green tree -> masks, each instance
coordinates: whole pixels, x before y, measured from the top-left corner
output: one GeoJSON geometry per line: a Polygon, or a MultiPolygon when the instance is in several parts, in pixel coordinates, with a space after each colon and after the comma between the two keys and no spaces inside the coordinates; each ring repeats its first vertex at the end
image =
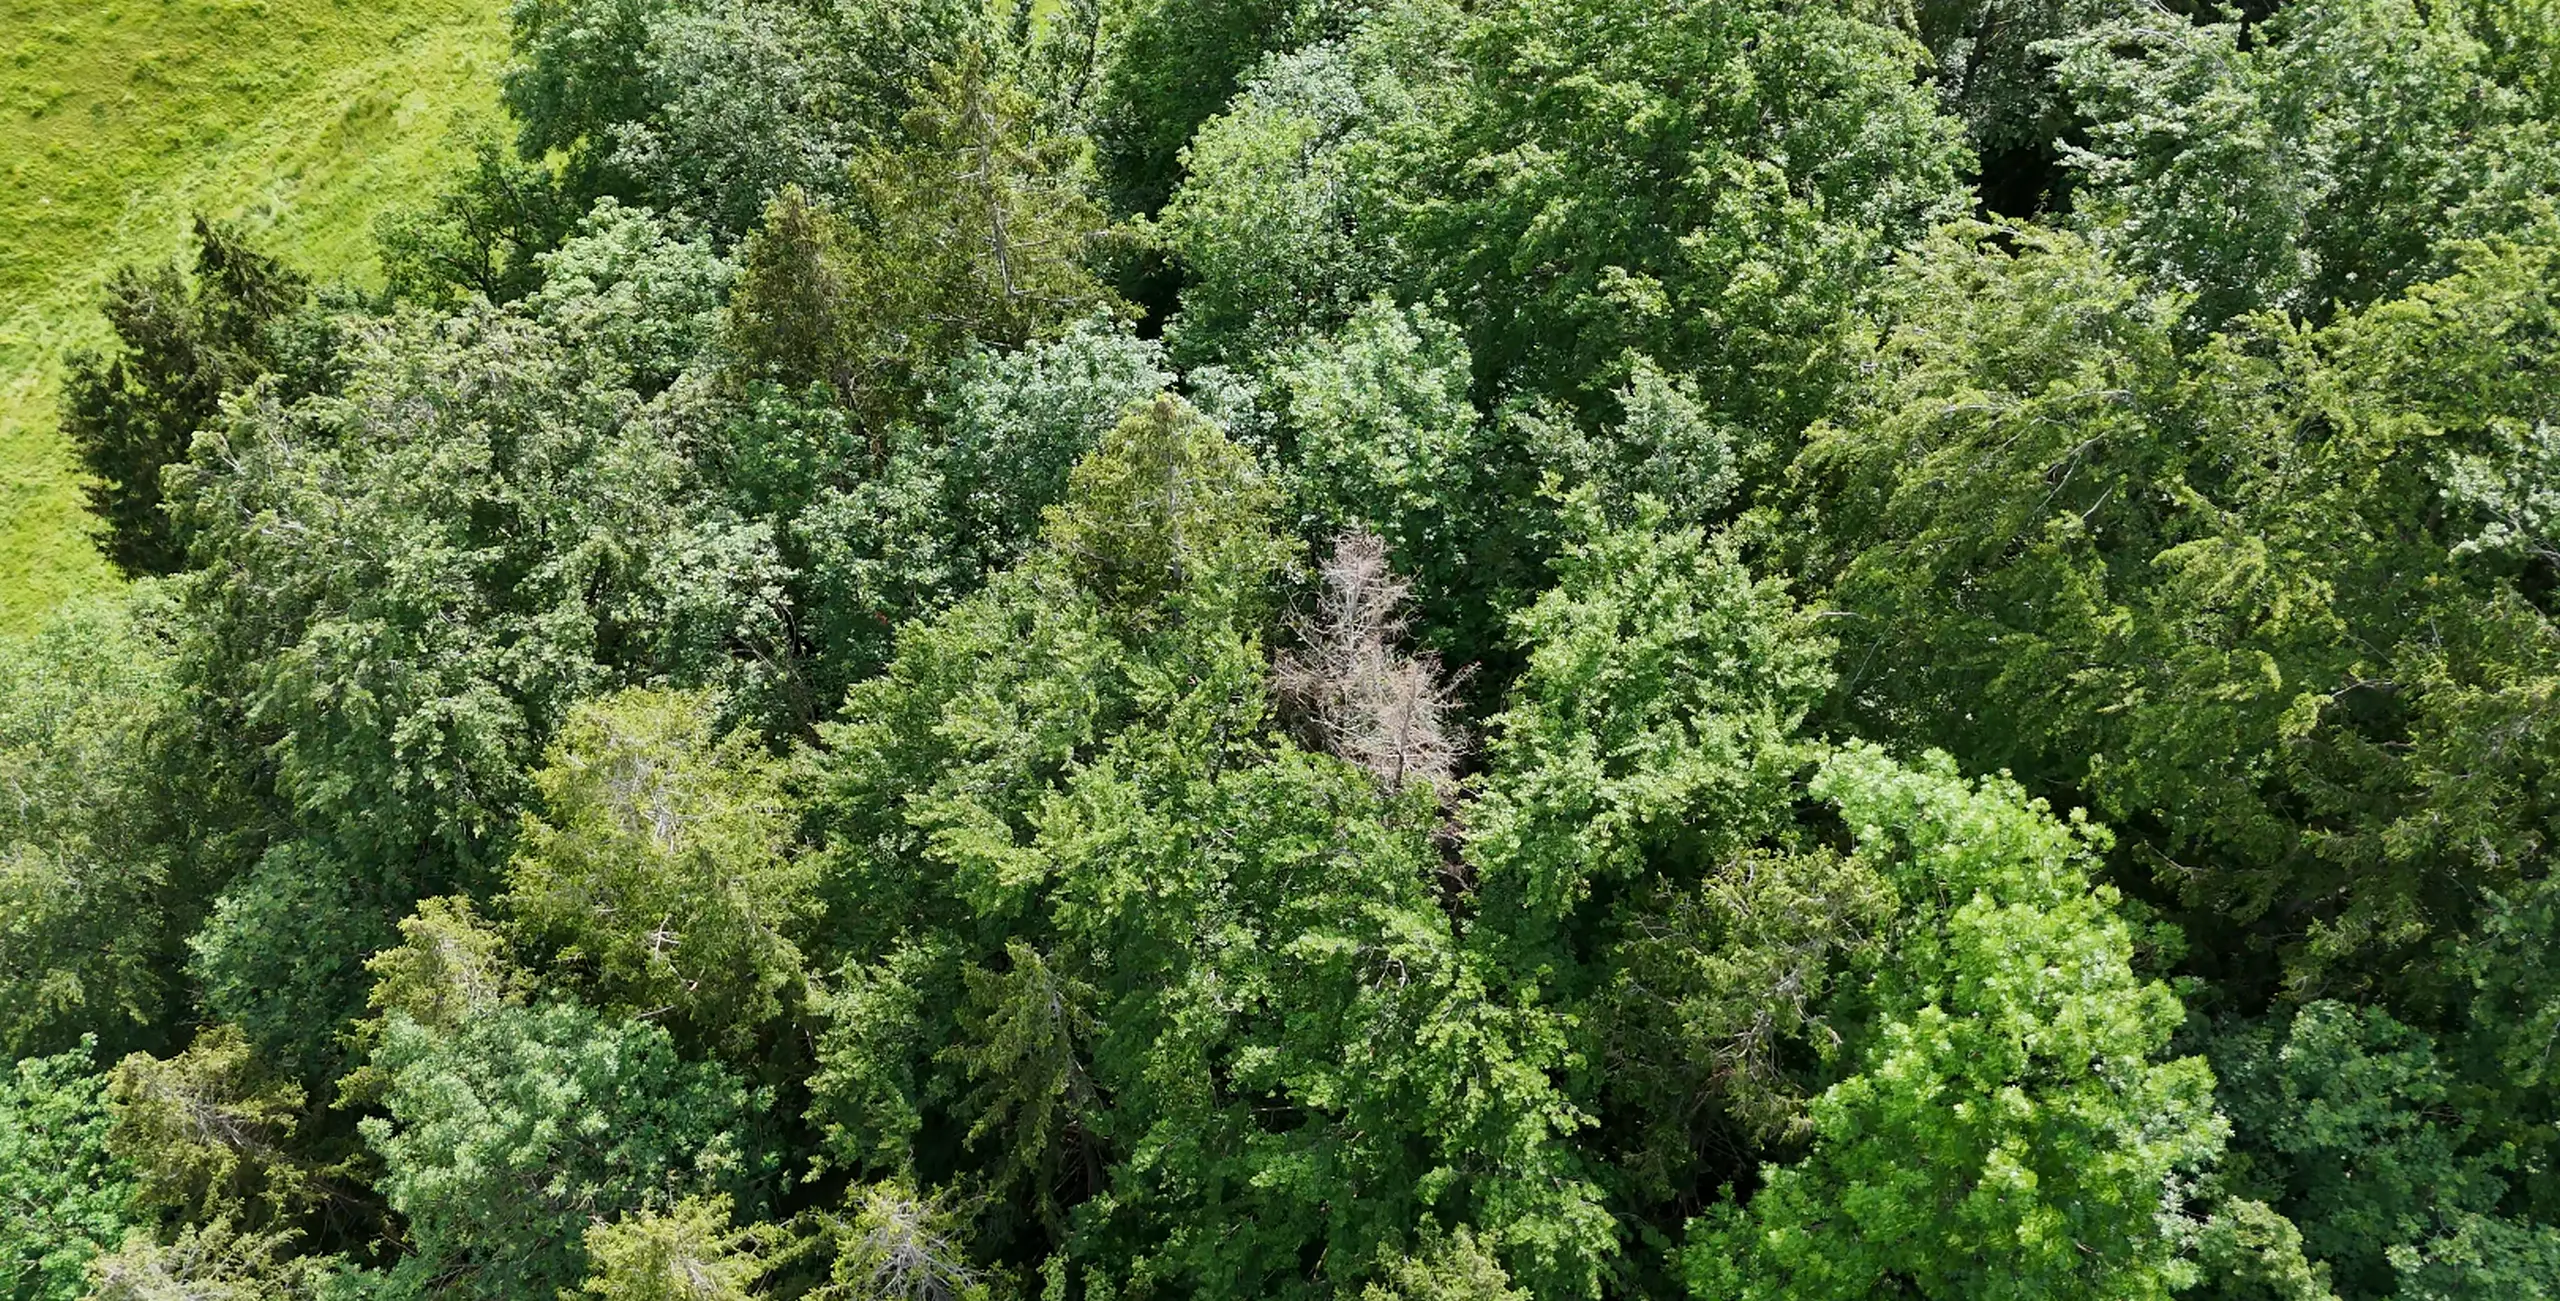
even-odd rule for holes
{"type": "Polygon", "coordinates": [[[1485,600],[1484,580],[1499,569],[1479,548],[1492,529],[1472,507],[1485,457],[1479,416],[1468,400],[1469,355],[1456,329],[1426,309],[1400,310],[1382,299],[1362,308],[1342,331],[1304,344],[1272,367],[1273,399],[1292,465],[1293,506],[1324,535],[1362,528],[1384,539],[1399,569],[1414,576],[1426,593],[1426,608],[1456,616],[1459,607],[1485,600]]]}
{"type": "Polygon", "coordinates": [[[465,134],[459,142],[472,162],[449,177],[429,200],[385,211],[375,222],[374,237],[389,292],[397,299],[449,311],[473,295],[499,305],[517,300],[541,285],[539,255],[558,246],[574,229],[578,209],[555,172],[543,163],[516,160],[502,141],[489,134],[465,134]]]}
{"type": "Polygon", "coordinates": [[[1947,111],[1962,121],[1979,164],[1978,190],[1984,209],[2002,216],[2024,220],[2045,211],[2068,190],[2061,156],[2065,139],[2082,128],[2056,68],[2060,55],[2052,44],[2110,20],[2140,14],[2136,0],[1922,0],[1913,10],[1917,34],[1937,60],[1935,79],[1947,111]]]}
{"type": "Polygon", "coordinates": [[[2510,232],[2547,217],[2560,151],[2538,82],[2560,32],[2532,7],[2421,4],[2413,0],[2295,0],[2266,23],[2196,23],[2138,12],[2058,38],[2058,71],[2088,125],[2087,144],[2065,154],[2078,175],[2075,204],[2092,234],[2165,286],[2195,295],[2189,317],[2198,334],[2260,307],[2316,318],[2379,300],[2446,270],[2453,240],[2510,232]]]}
{"type": "Polygon", "coordinates": [[[118,1047],[149,1041],[171,983],[171,950],[190,910],[176,871],[184,861],[174,823],[183,783],[168,771],[180,751],[167,743],[179,720],[162,598],[145,590],[128,602],[107,598],[65,606],[30,636],[0,640],[0,873],[0,1048],[15,1058],[62,1050],[91,1033],[118,1047]]]}
{"type": "Polygon", "coordinates": [[[886,463],[873,474],[846,421],[826,406],[762,397],[737,424],[731,452],[778,526],[786,555],[796,563],[795,610],[810,662],[804,724],[836,706],[850,682],[875,671],[891,657],[899,623],[953,602],[1026,553],[1038,539],[1043,511],[1064,497],[1068,472],[1128,411],[1154,398],[1171,381],[1158,350],[1123,327],[1096,318],[1054,339],[1011,351],[975,347],[953,360],[925,401],[923,420],[894,429],[886,463]]]}
{"type": "Polygon", "coordinates": [[[764,1253],[771,1235],[757,1228],[731,1228],[731,1206],[724,1197],[687,1197],[663,1211],[643,1211],[610,1223],[592,1223],[584,1233],[590,1272],[579,1294],[614,1301],[748,1301],[773,1265],[764,1253]]]}
{"type": "Polygon", "coordinates": [[[1666,526],[1660,503],[1644,503],[1633,525],[1613,529],[1600,516],[1596,496],[1586,493],[1568,503],[1579,532],[1558,560],[1558,584],[1514,620],[1529,659],[1506,710],[1492,721],[1487,758],[1494,771],[1468,816],[1470,859],[1482,873],[1483,943],[1500,945],[1523,975],[1551,966],[1560,976],[1587,960],[1593,938],[1582,905],[1605,882],[1639,880],[1656,873],[1682,882],[1775,831],[1798,760],[1794,733],[1829,684],[1828,647],[1777,581],[1753,577],[1730,540],[1666,526]]]}
{"type": "Polygon", "coordinates": [[[2182,361],[2175,346],[2177,303],[2150,297],[2075,241],[2028,237],[2014,251],[1943,252],[1912,268],[1869,381],[1798,462],[1799,501],[1821,511],[1809,565],[1847,611],[1843,714],[1875,734],[1920,737],[2046,790],[2077,791],[2141,836],[2140,865],[2182,896],[2213,960],[2280,946],[2291,983],[2433,981],[2415,944],[2435,926],[2461,927],[2481,900],[2470,886],[2504,890],[2549,806],[2539,767],[2486,737],[2541,735],[2550,721],[2533,562],[2463,550],[2494,523],[2494,512],[2446,514],[2444,487],[2490,459],[2522,469],[2514,430],[2542,420],[2550,322],[2537,244],[2473,250],[2460,273],[2316,333],[2264,319],[2182,361]]]}
{"type": "Polygon", "coordinates": [[[1206,603],[1206,612],[1252,614],[1268,580],[1289,557],[1289,548],[1267,532],[1276,497],[1255,457],[1181,399],[1165,394],[1119,422],[1070,474],[1067,498],[1047,514],[1047,539],[1083,587],[1131,618],[1146,619],[1158,606],[1206,603]]]}
{"type": "Polygon", "coordinates": [[[842,905],[829,922],[846,962],[829,998],[810,1113],[843,1164],[920,1184],[975,1183],[995,1196],[977,1215],[978,1239],[1001,1259],[1030,1248],[1064,1252],[1051,1276],[1119,1290],[1147,1279],[1210,1296],[1319,1295],[1368,1283],[1433,1210],[1477,1229],[1518,1278],[1559,1294],[1591,1291],[1611,1233],[1561,1140],[1578,1121],[1546,1084],[1562,1045],[1510,1017],[1465,960],[1441,898],[1437,792],[1417,782],[1392,795],[1367,769],[1295,749],[1274,731],[1259,633],[1282,544],[1250,458],[1171,399],[1130,419],[1076,469],[1044,549],[941,617],[910,627],[889,670],[851,692],[844,721],[826,731],[817,811],[842,905]]]}
{"type": "Polygon", "coordinates": [[[1327,5],[1309,0],[1140,0],[1120,16],[1114,45],[1096,87],[1095,132],[1107,184],[1115,206],[1123,213],[1150,213],[1161,207],[1181,176],[1181,152],[1200,124],[1219,112],[1263,54],[1284,50],[1322,30],[1327,5]]]}
{"type": "Polygon", "coordinates": [[[669,222],[646,210],[627,209],[608,199],[598,203],[558,248],[535,255],[544,282],[525,299],[526,313],[555,332],[565,346],[579,354],[589,376],[624,387],[645,398],[657,395],[675,381],[714,340],[734,269],[699,238],[683,238],[669,222]]]}
{"type": "Polygon", "coordinates": [[[1387,1263],[1385,1282],[1368,1284],[1361,1294],[1361,1301],[1527,1301],[1528,1294],[1511,1287],[1509,1278],[1473,1233],[1463,1225],[1453,1233],[1426,1232],[1420,1251],[1414,1255],[1397,1257],[1387,1263]]]}
{"type": "Polygon", "coordinates": [[[304,304],[310,290],[301,276],[251,246],[244,230],[198,216],[193,229],[198,249],[191,274],[171,265],[154,270],[122,267],[108,281],[104,313],[117,341],[109,353],[79,352],[68,358],[62,430],[95,482],[89,488],[90,507],[106,523],[106,553],[129,575],[172,573],[185,562],[185,534],[163,507],[162,467],[185,462],[194,433],[213,423],[223,397],[274,367],[274,327],[304,304]]]}
{"type": "Polygon", "coordinates": [[[294,1254],[300,1238],[290,1229],[246,1233],[221,1220],[207,1224],[182,1226],[166,1243],[146,1233],[130,1234],[119,1249],[92,1261],[88,1301],[315,1301],[338,1293],[332,1286],[339,1274],[335,1259],[294,1254]]]}
{"type": "Polygon", "coordinates": [[[853,197],[840,209],[792,186],[778,193],[744,255],[744,271],[730,306],[730,336],[741,373],[796,389],[823,382],[862,419],[876,464],[885,456],[888,425],[915,406],[921,386],[973,341],[1014,348],[1116,304],[1080,262],[1107,226],[1083,192],[1080,144],[1039,123],[1032,102],[974,50],[953,66],[938,68],[896,138],[867,148],[855,159],[853,197]]]}
{"type": "Polygon", "coordinates": [[[974,349],[955,360],[927,402],[942,446],[943,515],[958,532],[986,539],[979,564],[992,571],[1019,559],[1038,540],[1044,509],[1065,499],[1070,472],[1128,413],[1162,393],[1173,383],[1160,347],[1099,316],[1058,338],[1014,350],[974,349]]]}
{"type": "Polygon", "coordinates": [[[1359,156],[1382,133],[1379,119],[1410,99],[1397,72],[1369,39],[1324,43],[1272,59],[1244,84],[1220,114],[1203,122],[1182,155],[1185,176],[1151,227],[1183,273],[1179,312],[1166,327],[1176,357],[1186,363],[1250,364],[1350,317],[1367,295],[1386,286],[1396,266],[1380,243],[1391,228],[1376,181],[1383,170],[1359,156]]]}
{"type": "Polygon", "coordinates": [[[0,1081],[0,1293],[13,1301],[77,1301],[90,1259],[119,1244],[133,1221],[131,1168],[107,1149],[110,1115],[104,1099],[104,1080],[92,1067],[93,1039],[73,1051],[49,1057],[21,1057],[0,1081]]]}
{"type": "Polygon", "coordinates": [[[1965,783],[1941,755],[1919,768],[1900,767],[1875,750],[1851,748],[1826,761],[1810,793],[1836,805],[1864,855],[1875,855],[1911,909],[1897,924],[1893,957],[1845,999],[1867,1016],[1840,1051],[1847,1074],[1810,1103],[1813,1144],[1800,1162],[1770,1165],[1747,1205],[1724,1205],[1692,1225],[1686,1265],[1692,1293],[1704,1297],[1866,1297],[1897,1283],[1923,1295],[2166,1297],[2197,1278],[2167,1220],[2181,1183],[2217,1157],[2229,1127],[2213,1109],[2211,1073],[2200,1059],[2158,1060],[2184,1013],[2174,993],[2135,974],[2131,929],[2114,914],[2114,892],[2089,886],[2090,846],[2104,835],[2054,818],[2007,782],[1965,783]]]}
{"type": "MultiPolygon", "coordinates": [[[[2493,486],[2531,472],[2530,426],[2543,422],[2551,321],[2540,241],[2465,248],[2454,274],[2317,330],[2262,316],[2182,355],[2179,300],[2154,297],[2076,241],[2024,233],[2009,250],[1943,251],[1913,266],[1895,296],[1871,381],[1798,462],[1799,502],[1821,513],[1806,549],[1845,614],[1841,716],[1869,734],[1926,738],[2119,820],[2123,880],[2155,879],[2195,939],[2186,961],[2240,1011],[2270,997],[2384,999],[2395,1022],[2463,1041],[2446,1055],[2486,1116],[2544,1115],[2525,1043],[2549,987],[2519,865],[2541,851],[2551,804],[2541,761],[2524,756],[2553,723],[2542,563],[2494,532],[2521,501],[2493,486]]],[[[2473,1238],[2451,1231],[2432,1286],[2460,1277],[2461,1259],[2516,1259],[2504,1227],[2484,1224],[2473,1238]]],[[[2332,1156],[2257,1153],[2259,1187],[2286,1188],[2332,1156]]],[[[2374,1287],[2370,1256],[2341,1259],[2341,1288],[2374,1287]]],[[[2500,1124],[2498,1142],[2540,1152],[2543,1141],[2500,1124]]],[[[2305,1222],[2314,1257],[2335,1249],[2305,1222]]]]}
{"type": "Polygon", "coordinates": [[[1836,331],[1883,255],[1966,205],[1962,135],[1915,78],[1926,52],[1909,36],[1842,5],[1762,2],[1700,6],[1592,0],[1528,0],[1471,14],[1460,41],[1471,89],[1442,126],[1397,148],[1402,215],[1395,230],[1422,294],[1441,293],[1469,337],[1481,394],[1517,386],[1603,417],[1639,353],[1675,376],[1695,377],[1702,400],[1745,429],[1789,436],[1822,409],[1840,375],[1836,331]]]}
{"type": "Polygon", "coordinates": [[[2233,1179],[2264,1181],[2255,1189],[2300,1225],[2305,1252],[2327,1265],[2341,1297],[2525,1294],[2547,1286],[2560,1237],[2549,1225],[2504,1216],[2509,1190],[2524,1171],[2510,1163],[2522,1154],[2469,1117],[2471,1090],[2439,1061],[2431,1037],[2398,1022],[2387,1013],[2324,1000],[2307,1003],[2274,1023],[2231,1028],[2213,1041],[2214,1057],[2234,1129],[2233,1179]]]}
{"type": "Polygon", "coordinates": [[[293,1148],[304,1110],[303,1090],[256,1058],[244,1036],[234,1027],[214,1026],[202,1031],[185,1050],[165,1060],[137,1052],[123,1059],[109,1075],[107,1093],[113,1122],[106,1136],[107,1151],[131,1168],[136,1207],[158,1213],[174,1224],[236,1223],[246,1231],[288,1227],[322,1190],[316,1173],[293,1148]]]}
{"type": "Polygon", "coordinates": [[[408,1222],[410,1252],[393,1268],[394,1285],[433,1286],[446,1295],[498,1298],[545,1295],[578,1286],[588,1267],[581,1231],[588,1221],[674,1206],[687,1195],[742,1191],[761,1161],[743,1126],[764,1103],[716,1066],[682,1061],[665,1031],[642,1021],[614,1022],[573,1003],[528,1007],[500,1004],[449,1030],[432,1029],[395,1010],[386,1021],[371,1063],[382,1079],[381,1114],[362,1121],[364,1135],[383,1161],[377,1188],[408,1222]]]}
{"type": "Polygon", "coordinates": [[[893,1181],[863,1186],[848,1195],[849,1216],[833,1228],[836,1250],[829,1283],[812,1294],[824,1301],[981,1301],[990,1295],[991,1277],[969,1259],[965,1224],[943,1197],[923,1195],[905,1184],[893,1181]]]}
{"type": "Polygon", "coordinates": [[[970,43],[994,39],[993,7],[960,0],[854,0],[814,7],[755,0],[527,0],[512,7],[514,60],[503,80],[503,96],[518,124],[517,153],[527,161],[561,156],[566,183],[581,205],[608,194],[703,221],[723,248],[742,236],[779,189],[793,183],[834,194],[844,185],[843,163],[856,150],[893,133],[931,67],[953,63],[970,43]]]}
{"type": "Polygon", "coordinates": [[[224,890],[204,924],[189,939],[189,972],[199,984],[201,1005],[238,1029],[261,1055],[313,1089],[324,1088],[350,1065],[344,1036],[364,1010],[366,959],[395,940],[394,922],[406,901],[393,892],[390,898],[348,861],[309,841],[292,841],[276,846],[224,890]]]}
{"type": "MultiPolygon", "coordinates": [[[[1466,936],[1495,1003],[1568,1054],[1552,1064],[1575,1110],[1590,1119],[1574,1150],[1621,1215],[1673,1214],[1756,1129],[1785,1130],[1795,1099],[1809,1088],[1792,1069],[1822,1037],[1818,999],[1840,950],[1854,949],[1880,894],[1871,876],[1826,870],[1826,856],[1754,853],[1785,832],[1803,751],[1795,733],[1828,682],[1827,645],[1777,582],[1753,577],[1731,540],[1668,524],[1663,504],[1639,499],[1633,521],[1613,525],[1589,488],[1563,503],[1568,538],[1556,561],[1556,585],[1513,618],[1525,664],[1487,729],[1481,790],[1461,814],[1474,920],[1466,936]],[[1783,922],[1745,920],[1763,900],[1800,915],[1783,922]],[[1737,994],[1724,980],[1776,977],[1779,989],[1737,994]]],[[[1667,1288],[1657,1238],[1610,1262],[1622,1288],[1667,1288]]]]}
{"type": "Polygon", "coordinates": [[[378,952],[364,965],[373,978],[366,1004],[376,1015],[365,1024],[369,1047],[396,1016],[439,1033],[453,1032],[503,1008],[524,1004],[528,979],[509,954],[504,938],[477,915],[467,897],[422,899],[412,915],[398,922],[399,942],[378,952]]]}
{"type": "MultiPolygon", "coordinates": [[[[864,102],[863,67],[820,7],[773,3],[673,4],[651,18],[633,70],[651,111],[611,124],[603,166],[639,199],[701,223],[724,248],[754,229],[768,202],[788,186],[837,197],[846,190],[847,168],[856,151],[896,119],[883,105],[864,102]]],[[[857,40],[878,41],[890,32],[859,32],[857,40]]]]}
{"type": "Polygon", "coordinates": [[[974,1146],[1000,1135],[998,1180],[1026,1180],[1045,1217],[1056,1219],[1055,1190],[1070,1167],[1080,1168],[1095,1158],[1090,1128],[1098,1097],[1086,1060],[1095,1030],[1093,1008],[1099,992],[1066,973],[1018,940],[1006,946],[1002,972],[972,966],[962,971],[966,994],[960,1019],[966,1038],[945,1051],[942,1058],[963,1069],[973,1088],[963,1107],[975,1115],[967,1139],[974,1146]]]}
{"type": "Polygon", "coordinates": [[[667,1019],[682,1040],[712,1046],[733,1057],[747,1054],[763,1029],[798,1005],[807,980],[798,943],[815,911],[810,870],[790,858],[789,829],[775,766],[746,731],[718,734],[713,702],[704,695],[631,690],[575,707],[534,781],[540,795],[507,871],[506,910],[556,954],[552,970],[584,976],[609,1010],[667,1019]]]}
{"type": "Polygon", "coordinates": [[[1324,38],[1263,59],[1216,115],[1200,123],[1181,154],[1182,181],[1146,228],[1180,273],[1179,311],[1167,324],[1168,342],[1186,368],[1215,363],[1254,370],[1313,334],[1337,329],[1379,293],[1404,293],[1421,278],[1418,251],[1404,243],[1413,176],[1405,160],[1439,149],[1468,101],[1469,77],[1458,46],[1471,21],[1462,7],[1444,0],[1395,0],[1317,22],[1324,38]]]}
{"type": "Polygon", "coordinates": [[[769,635],[774,563],[767,531],[717,509],[659,428],[643,416],[623,365],[594,356],[589,332],[635,306],[576,311],[549,294],[516,311],[478,307],[439,323],[410,317],[359,338],[345,391],[287,404],[267,390],[235,406],[226,427],[207,434],[189,471],[188,519],[204,555],[226,562],[187,588],[180,673],[207,728],[234,739],[224,776],[270,800],[271,813],[329,846],[383,898],[415,897],[493,872],[530,790],[524,774],[576,699],[626,681],[664,677],[683,685],[746,673],[731,650],[769,635]]]}

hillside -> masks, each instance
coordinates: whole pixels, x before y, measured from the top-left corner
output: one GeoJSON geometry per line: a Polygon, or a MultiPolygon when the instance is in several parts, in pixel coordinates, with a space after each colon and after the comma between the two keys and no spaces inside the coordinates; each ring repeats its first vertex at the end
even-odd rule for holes
{"type": "Polygon", "coordinates": [[[457,114],[490,112],[506,28],[500,0],[148,0],[94,5],[67,0],[0,0],[0,307],[0,628],[17,627],[65,595],[114,581],[90,540],[70,455],[54,438],[52,404],[61,351],[101,329],[93,309],[97,285],[119,263],[174,255],[193,210],[248,219],[286,258],[322,276],[366,276],[372,215],[418,186],[442,153],[457,114]]]}

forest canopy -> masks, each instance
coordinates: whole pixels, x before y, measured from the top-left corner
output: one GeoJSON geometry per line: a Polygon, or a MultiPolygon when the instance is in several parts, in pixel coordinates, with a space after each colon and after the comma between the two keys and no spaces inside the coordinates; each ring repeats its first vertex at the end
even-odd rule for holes
{"type": "Polygon", "coordinates": [[[318,281],[231,220],[199,219],[191,259],[117,274],[99,304],[114,343],[67,359],[62,421],[123,586],[0,648],[0,1297],[8,1301],[1527,1299],[2560,1300],[2560,1],[2468,0],[514,0],[510,123],[377,227],[379,286],[318,281]]]}

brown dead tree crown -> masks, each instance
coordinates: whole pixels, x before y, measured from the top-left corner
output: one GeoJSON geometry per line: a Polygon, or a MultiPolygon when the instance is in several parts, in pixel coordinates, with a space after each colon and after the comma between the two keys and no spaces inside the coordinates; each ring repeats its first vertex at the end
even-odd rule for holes
{"type": "Polygon", "coordinates": [[[1320,565],[1321,591],[1313,613],[1291,621],[1302,647],[1279,655],[1275,666],[1278,688],[1307,742],[1370,771],[1392,792],[1414,782],[1426,783],[1444,804],[1454,803],[1469,738],[1460,724],[1454,690],[1435,654],[1404,652],[1400,646],[1410,629],[1411,584],[1393,573],[1383,539],[1356,526],[1337,535],[1331,556],[1320,565]]]}

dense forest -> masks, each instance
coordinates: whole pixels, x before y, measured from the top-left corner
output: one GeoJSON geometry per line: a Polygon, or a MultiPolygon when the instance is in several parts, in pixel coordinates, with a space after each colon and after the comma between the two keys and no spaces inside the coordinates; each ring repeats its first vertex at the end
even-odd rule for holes
{"type": "Polygon", "coordinates": [[[114,342],[67,358],[60,407],[121,585],[0,646],[0,1297],[13,1301],[1340,1298],[1363,1301],[1666,1297],[2507,1301],[2560,1295],[2560,0],[516,0],[502,93],[511,124],[374,227],[380,283],[323,282],[216,213],[180,262],[126,269],[98,303],[114,342]]]}

